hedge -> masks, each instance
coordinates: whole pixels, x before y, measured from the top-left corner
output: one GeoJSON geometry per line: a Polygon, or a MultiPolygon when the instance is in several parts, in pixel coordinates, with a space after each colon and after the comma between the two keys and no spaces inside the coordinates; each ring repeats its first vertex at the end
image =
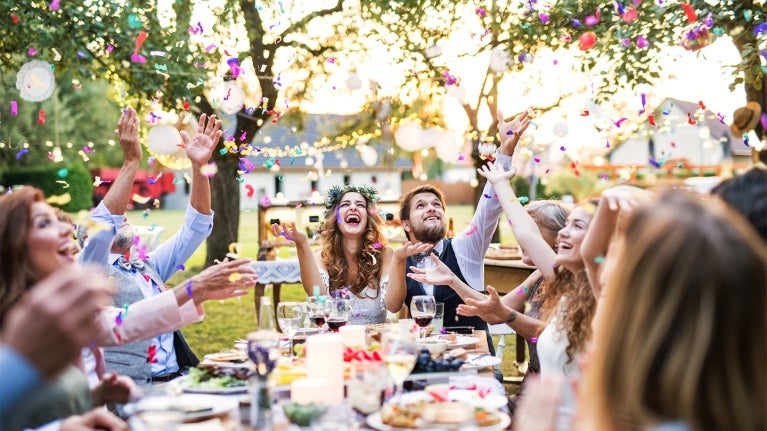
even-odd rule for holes
{"type": "Polygon", "coordinates": [[[7,187],[26,185],[34,186],[42,190],[46,197],[56,196],[69,193],[71,200],[63,206],[51,201],[52,206],[57,206],[68,212],[73,212],[90,209],[93,205],[93,186],[89,171],[83,164],[74,164],[70,165],[63,165],[36,167],[12,168],[8,171],[2,173],[1,183],[7,187]]]}

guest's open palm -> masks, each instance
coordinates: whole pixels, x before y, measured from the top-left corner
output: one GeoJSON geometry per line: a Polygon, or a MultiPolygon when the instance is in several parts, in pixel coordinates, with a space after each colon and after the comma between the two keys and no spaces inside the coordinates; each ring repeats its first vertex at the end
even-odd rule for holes
{"type": "Polygon", "coordinates": [[[188,158],[192,161],[193,165],[200,166],[208,162],[216,146],[222,135],[221,126],[221,121],[216,119],[216,115],[212,115],[208,118],[206,114],[202,114],[199,119],[197,132],[191,139],[186,132],[182,131],[181,134],[188,158]]]}

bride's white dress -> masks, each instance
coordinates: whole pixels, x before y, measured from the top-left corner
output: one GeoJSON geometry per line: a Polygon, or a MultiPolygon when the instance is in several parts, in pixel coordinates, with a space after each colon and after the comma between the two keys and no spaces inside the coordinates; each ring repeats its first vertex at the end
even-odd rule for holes
{"type": "MultiPolygon", "coordinates": [[[[356,325],[362,325],[384,323],[386,320],[387,312],[384,302],[384,298],[389,278],[387,274],[380,282],[378,289],[367,286],[358,296],[350,292],[348,300],[351,308],[351,316],[348,323],[356,325]]],[[[320,268],[320,274],[326,289],[329,287],[329,275],[326,270],[320,268]]]]}

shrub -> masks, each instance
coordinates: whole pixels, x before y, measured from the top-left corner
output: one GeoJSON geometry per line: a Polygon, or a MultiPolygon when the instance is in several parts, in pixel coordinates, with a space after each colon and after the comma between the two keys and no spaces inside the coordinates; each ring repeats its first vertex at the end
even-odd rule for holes
{"type": "Polygon", "coordinates": [[[46,197],[62,195],[68,192],[72,199],[62,206],[52,201],[52,205],[60,207],[63,211],[72,212],[86,210],[92,207],[93,184],[89,172],[83,164],[75,164],[66,166],[59,165],[51,166],[14,168],[2,174],[2,183],[8,187],[28,185],[41,189],[46,197]]]}

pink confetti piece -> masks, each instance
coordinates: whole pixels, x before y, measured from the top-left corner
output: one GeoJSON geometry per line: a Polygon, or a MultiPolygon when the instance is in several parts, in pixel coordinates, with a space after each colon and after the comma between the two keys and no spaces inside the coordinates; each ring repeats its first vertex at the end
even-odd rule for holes
{"type": "Polygon", "coordinates": [[[533,344],[536,344],[538,339],[537,337],[531,337],[529,341],[533,344]]]}
{"type": "Polygon", "coordinates": [[[216,45],[214,44],[209,44],[205,49],[206,52],[209,52],[216,48],[216,45]]]}
{"type": "Polygon", "coordinates": [[[117,326],[121,326],[123,322],[122,315],[122,311],[120,311],[117,315],[115,319],[115,325],[117,326]]]}
{"type": "Polygon", "coordinates": [[[146,58],[138,54],[141,47],[147,38],[148,37],[148,33],[142,30],[137,37],[133,53],[131,56],[131,62],[138,63],[146,63],[146,58]]]}
{"type": "Polygon", "coordinates": [[[380,249],[382,246],[383,245],[379,242],[377,242],[372,246],[376,249],[380,249]]]}
{"type": "Polygon", "coordinates": [[[469,236],[477,232],[478,231],[478,227],[472,224],[471,223],[468,229],[464,234],[467,236],[469,236]]]}
{"type": "Polygon", "coordinates": [[[18,105],[16,101],[10,101],[11,114],[14,116],[17,116],[18,114],[18,105]]]}
{"type": "Polygon", "coordinates": [[[335,58],[333,57],[329,57],[327,60],[327,62],[331,64],[335,64],[335,58]]]}
{"type": "Polygon", "coordinates": [[[55,11],[59,10],[60,7],[59,0],[53,0],[50,4],[49,6],[51,10],[55,11]]]}
{"type": "Polygon", "coordinates": [[[534,159],[533,159],[535,163],[540,163],[541,161],[542,160],[538,157],[534,157],[534,159]]]}
{"type": "Polygon", "coordinates": [[[33,47],[30,47],[27,52],[28,55],[31,56],[31,57],[36,55],[37,54],[37,50],[33,47]]]}

